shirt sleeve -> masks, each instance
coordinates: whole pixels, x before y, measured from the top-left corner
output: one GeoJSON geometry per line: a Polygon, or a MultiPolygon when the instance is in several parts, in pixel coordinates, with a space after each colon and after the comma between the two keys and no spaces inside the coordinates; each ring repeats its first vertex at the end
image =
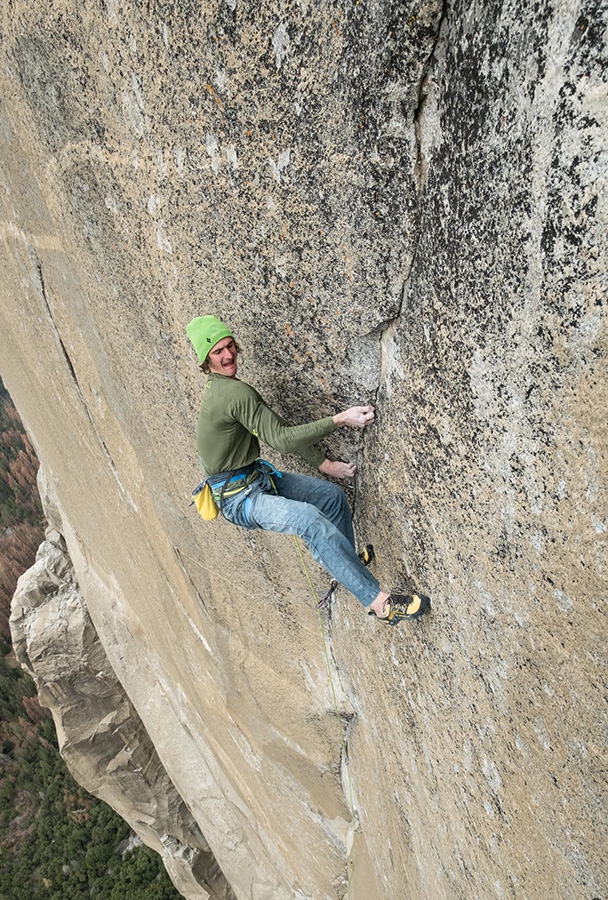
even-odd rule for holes
{"type": "MultiPolygon", "coordinates": [[[[306,447],[301,447],[295,451],[303,459],[313,468],[318,468],[325,461],[326,457],[322,450],[313,444],[306,447]]],[[[283,425],[289,427],[290,423],[282,417],[277,415],[283,425]]]]}
{"type": "Polygon", "coordinates": [[[322,452],[311,445],[337,430],[332,416],[301,425],[291,425],[267,406],[259,394],[251,386],[243,384],[244,390],[239,392],[239,397],[233,401],[232,416],[255,436],[282,454],[297,453],[314,467],[318,467],[325,458],[322,452]]]}

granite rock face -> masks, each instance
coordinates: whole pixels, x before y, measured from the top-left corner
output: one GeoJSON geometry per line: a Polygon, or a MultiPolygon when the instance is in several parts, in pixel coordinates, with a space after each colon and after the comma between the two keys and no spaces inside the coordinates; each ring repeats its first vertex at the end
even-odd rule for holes
{"type": "Polygon", "coordinates": [[[199,900],[232,900],[232,894],[198,826],[169,778],[139,717],[109,663],[84,604],[62,536],[51,526],[38,552],[35,564],[21,577],[14,597],[11,621],[14,647],[18,659],[36,682],[40,702],[51,709],[55,720],[61,753],[75,778],[92,793],[109,804],[127,821],[142,840],[161,855],[175,886],[184,896],[199,900]]]}
{"type": "MultiPolygon", "coordinates": [[[[606,430],[606,5],[602,4],[386,2],[244,4],[242,0],[28,4],[18,0],[1,12],[0,75],[0,308],[1,372],[35,444],[48,480],[46,508],[54,508],[99,642],[174,784],[238,900],[510,897],[593,900],[608,891],[605,774],[606,732],[604,624],[607,577],[606,430]],[[376,573],[387,588],[412,583],[434,597],[432,614],[409,628],[382,630],[341,590],[320,631],[308,582],[290,538],[199,521],[187,504],[198,475],[192,439],[202,384],[184,329],[191,316],[211,311],[229,321],[244,349],[241,370],[279,412],[298,423],[364,400],[376,402],[377,422],[363,434],[341,431],[327,443],[329,453],[359,462],[351,494],[359,537],[377,547],[376,573]]],[[[328,580],[307,558],[317,591],[328,580]]]]}

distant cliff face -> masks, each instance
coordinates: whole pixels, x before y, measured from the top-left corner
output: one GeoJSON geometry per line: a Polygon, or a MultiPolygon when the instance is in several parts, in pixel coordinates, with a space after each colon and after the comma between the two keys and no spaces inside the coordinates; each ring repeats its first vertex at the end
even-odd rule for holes
{"type": "MultiPolygon", "coordinates": [[[[47,509],[55,509],[94,629],[166,772],[239,900],[509,897],[598,898],[607,892],[602,609],[607,579],[605,292],[600,285],[606,269],[606,10],[599,4],[405,3],[221,3],[17,2],[2,12],[0,84],[1,372],[34,441],[48,484],[47,509]],[[324,619],[331,682],[311,592],[290,539],[200,521],[187,504],[198,477],[192,438],[202,383],[183,329],[192,315],[214,311],[231,323],[244,349],[242,372],[283,415],[301,422],[358,401],[375,401],[378,421],[365,435],[339,433],[328,448],[360,464],[353,499],[359,536],[378,548],[376,572],[387,587],[413,583],[433,596],[433,614],[413,626],[382,631],[343,590],[324,619]]],[[[322,591],[328,579],[311,563],[314,583],[322,591]]]]}

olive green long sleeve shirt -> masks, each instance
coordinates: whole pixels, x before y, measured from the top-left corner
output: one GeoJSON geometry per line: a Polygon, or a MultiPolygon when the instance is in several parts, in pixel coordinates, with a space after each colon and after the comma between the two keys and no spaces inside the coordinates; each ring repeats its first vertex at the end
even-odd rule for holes
{"type": "Polygon", "coordinates": [[[314,467],[318,467],[325,459],[324,454],[312,444],[335,431],[336,427],[332,416],[301,425],[293,426],[269,408],[255,389],[240,380],[211,372],[206,382],[197,425],[197,453],[206,476],[247,466],[260,456],[259,439],[283,455],[294,451],[314,467]]]}

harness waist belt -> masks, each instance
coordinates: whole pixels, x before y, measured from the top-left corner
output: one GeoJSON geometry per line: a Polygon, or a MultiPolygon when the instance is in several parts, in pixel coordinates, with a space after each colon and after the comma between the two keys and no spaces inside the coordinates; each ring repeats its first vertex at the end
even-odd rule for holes
{"type": "Polygon", "coordinates": [[[252,474],[255,469],[255,462],[247,466],[227,472],[222,472],[209,476],[207,480],[213,490],[220,487],[226,482],[231,483],[252,474]]]}

